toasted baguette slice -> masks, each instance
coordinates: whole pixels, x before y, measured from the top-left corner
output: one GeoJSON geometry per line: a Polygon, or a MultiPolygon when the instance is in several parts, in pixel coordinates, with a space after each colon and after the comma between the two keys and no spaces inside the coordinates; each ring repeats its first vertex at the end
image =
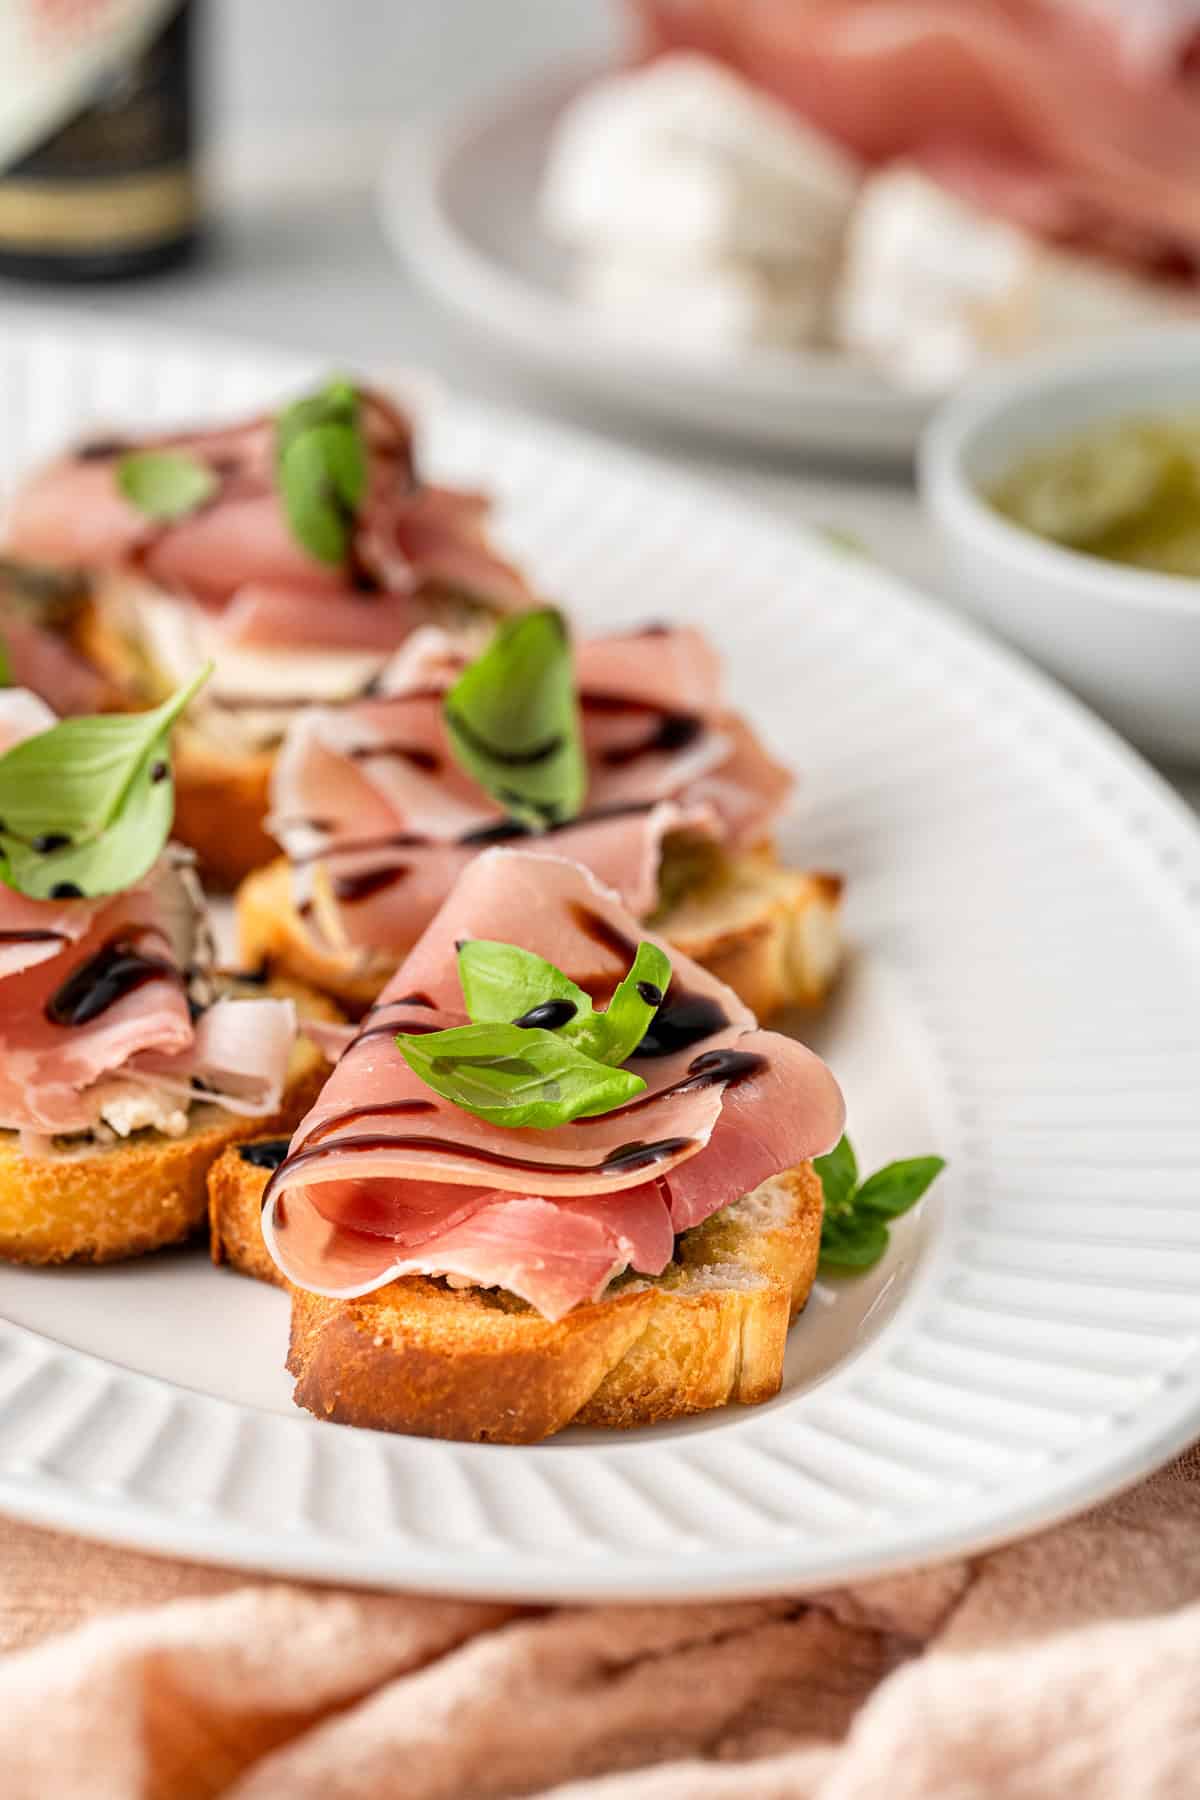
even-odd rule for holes
{"type": "MultiPolygon", "coordinates": [[[[822,1185],[809,1163],[771,1180],[677,1240],[673,1264],[656,1280],[624,1279],[612,1294],[553,1323],[503,1291],[450,1287],[440,1280],[407,1276],[357,1301],[332,1300],[293,1288],[289,1367],[297,1404],[326,1419],[384,1430],[462,1440],[531,1443],[573,1424],[625,1428],[659,1422],[735,1402],[757,1405],[780,1389],[788,1328],[808,1296],[817,1269],[822,1213],[822,1185]]],[[[209,1183],[213,1256],[246,1273],[288,1288],[264,1249],[259,1222],[267,1173],[230,1150],[214,1164],[209,1183]]]]}
{"type": "MultiPolygon", "coordinates": [[[[33,1265],[75,1261],[99,1263],[134,1257],[186,1238],[204,1222],[207,1200],[206,1178],[214,1159],[238,1140],[278,1132],[289,1133],[312,1105],[329,1072],[323,1056],[307,1039],[299,1038],[293,1049],[285,1094],[279,1111],[270,1118],[235,1116],[212,1103],[191,1108],[188,1131],[177,1139],[148,1129],[108,1144],[88,1142],[36,1156],[21,1151],[17,1133],[0,1131],[0,1258],[33,1265]]],[[[295,998],[303,1015],[334,1020],[339,1014],[328,1000],[284,979],[275,979],[267,991],[275,996],[295,998]]]]}
{"type": "MultiPolygon", "coordinates": [[[[837,876],[781,868],[772,850],[765,848],[743,853],[710,855],[698,866],[695,882],[673,881],[670,900],[651,920],[653,927],[686,954],[725,980],[760,1018],[787,1005],[818,1005],[826,996],[842,961],[839,911],[842,882],[837,876]]],[[[316,942],[293,904],[288,864],[281,858],[248,877],[238,891],[236,903],[240,953],[249,966],[277,968],[332,996],[352,1016],[362,1015],[396,967],[389,956],[366,959],[316,942]]]]}

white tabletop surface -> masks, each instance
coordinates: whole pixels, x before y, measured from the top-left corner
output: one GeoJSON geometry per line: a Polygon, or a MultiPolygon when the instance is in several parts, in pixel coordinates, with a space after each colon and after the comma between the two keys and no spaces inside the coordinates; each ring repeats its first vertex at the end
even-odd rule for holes
{"type": "MultiPolygon", "coordinates": [[[[911,480],[893,470],[867,474],[859,467],[826,466],[648,435],[622,423],[579,414],[562,401],[483,357],[419,295],[382,240],[371,199],[361,192],[333,192],[285,203],[262,195],[227,204],[204,255],[190,268],[137,284],[75,290],[8,282],[0,291],[5,302],[107,311],[326,352],[334,361],[364,367],[425,366],[446,381],[483,397],[551,412],[624,437],[743,492],[787,517],[853,532],[872,555],[927,590],[947,594],[931,530],[925,525],[911,480]]],[[[1200,773],[1170,773],[1175,786],[1200,811],[1200,773]]]]}

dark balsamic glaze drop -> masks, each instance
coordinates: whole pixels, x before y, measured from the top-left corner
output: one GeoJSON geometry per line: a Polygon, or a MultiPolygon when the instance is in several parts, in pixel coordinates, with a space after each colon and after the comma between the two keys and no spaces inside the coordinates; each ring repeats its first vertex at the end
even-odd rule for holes
{"type": "Polygon", "coordinates": [[[86,442],[78,447],[75,453],[75,460],[82,462],[101,461],[113,459],[124,454],[132,447],[128,441],[114,436],[110,437],[99,437],[86,442]]]}
{"type": "Polygon", "coordinates": [[[30,847],[36,854],[49,854],[69,846],[72,841],[67,834],[50,832],[38,835],[30,841],[30,847]]]}
{"type": "Polygon", "coordinates": [[[93,1020],[126,995],[149,982],[164,977],[178,980],[178,972],[173,964],[161,958],[146,955],[123,940],[117,939],[105,945],[72,972],[45,1004],[45,1015],[51,1023],[66,1026],[83,1025],[93,1020]]]}
{"type": "Polygon", "coordinates": [[[478,827],[460,836],[458,842],[462,845],[469,845],[483,847],[506,842],[530,835],[530,827],[512,819],[506,819],[496,823],[478,827]]]}
{"type": "Polygon", "coordinates": [[[257,1168],[272,1170],[277,1169],[286,1157],[290,1140],[284,1137],[241,1143],[238,1147],[238,1155],[241,1160],[257,1168]]]}
{"type": "Polygon", "coordinates": [[[332,884],[334,896],[339,903],[350,904],[364,900],[390,887],[406,877],[410,871],[407,865],[395,865],[383,868],[371,869],[355,874],[336,876],[332,884]]]}
{"type": "Polygon", "coordinates": [[[731,1047],[706,1053],[696,1058],[689,1066],[689,1079],[680,1086],[690,1089],[715,1085],[734,1086],[767,1068],[767,1058],[760,1053],[740,1051],[731,1047]]]}
{"type": "Polygon", "coordinates": [[[152,765],[149,772],[149,778],[151,782],[156,784],[166,779],[169,773],[169,765],[164,759],[158,759],[152,765]]]}
{"type": "Polygon", "coordinates": [[[633,1059],[670,1056],[687,1049],[728,1026],[729,1021],[722,1007],[710,998],[682,991],[678,995],[670,994],[651,1022],[642,1040],[633,1054],[633,1059]]]}
{"type": "Polygon", "coordinates": [[[605,1172],[634,1170],[651,1166],[691,1147],[692,1140],[685,1137],[675,1137],[648,1142],[635,1141],[618,1147],[609,1153],[601,1166],[605,1172]]]}
{"type": "Polygon", "coordinates": [[[75,883],[68,881],[62,881],[53,885],[50,890],[49,898],[61,900],[83,898],[83,890],[75,883]]]}
{"type": "Polygon", "coordinates": [[[703,732],[703,723],[697,716],[685,714],[666,714],[657,726],[644,740],[627,745],[612,747],[604,752],[601,760],[607,765],[616,767],[629,765],[645,755],[669,753],[687,748],[703,732]]]}
{"type": "Polygon", "coordinates": [[[556,1030],[569,1023],[578,1011],[576,1003],[567,999],[552,999],[534,1006],[512,1022],[515,1026],[528,1029],[556,1030]]]}
{"type": "Polygon", "coordinates": [[[440,755],[425,747],[396,744],[358,745],[349,752],[350,760],[365,761],[377,758],[394,758],[404,760],[414,767],[429,772],[437,772],[442,766],[440,755]]]}

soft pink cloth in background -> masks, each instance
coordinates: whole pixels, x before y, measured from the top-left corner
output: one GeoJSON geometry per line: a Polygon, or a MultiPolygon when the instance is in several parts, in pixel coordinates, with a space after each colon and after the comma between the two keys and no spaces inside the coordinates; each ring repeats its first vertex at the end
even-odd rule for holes
{"type": "Polygon", "coordinates": [[[553,1794],[565,1800],[1036,1800],[1167,1800],[1200,1794],[1200,1451],[1140,1487],[1067,1526],[977,1560],[810,1597],[718,1606],[543,1610],[302,1588],[152,1560],[10,1526],[0,1527],[0,1634],[9,1643],[44,1635],[65,1617],[108,1614],[0,1662],[0,1788],[5,1800],[185,1800],[217,1794],[243,1800],[435,1800],[553,1794]],[[156,1593],[192,1595],[152,1609],[111,1613],[156,1593]]]}

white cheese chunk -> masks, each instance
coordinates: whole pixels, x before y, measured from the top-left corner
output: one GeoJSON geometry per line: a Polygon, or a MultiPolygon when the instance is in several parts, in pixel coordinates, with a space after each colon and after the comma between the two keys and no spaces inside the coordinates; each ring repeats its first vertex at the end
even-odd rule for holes
{"type": "Polygon", "coordinates": [[[549,234],[578,249],[614,249],[693,261],[741,256],[785,260],[823,250],[842,229],[860,179],[857,163],[841,148],[717,64],[699,55],[680,54],[588,86],[562,113],[550,147],[542,192],[542,219],[549,234]]]}
{"type": "Polygon", "coordinates": [[[185,682],[209,659],[215,662],[214,674],[193,705],[195,718],[220,713],[218,732],[241,748],[262,746],[279,740],[294,713],[306,704],[336,701],[358,694],[387,661],[386,652],[320,648],[226,646],[221,637],[219,619],[205,613],[200,606],[175,597],[145,582],[123,582],[121,598],[131,628],[150,664],[173,686],[185,682]]]}
{"type": "Polygon", "coordinates": [[[154,1086],[128,1082],[115,1078],[100,1089],[100,1119],[117,1137],[124,1138],[141,1129],[153,1129],[173,1139],[184,1135],[188,1128],[188,1104],[177,1094],[170,1094],[154,1086]]]}
{"type": "Polygon", "coordinates": [[[1033,239],[1013,225],[979,211],[910,166],[896,164],[866,181],[850,224],[844,263],[831,306],[833,337],[843,349],[872,362],[897,381],[917,389],[936,390],[952,384],[984,356],[1025,346],[1036,335],[1036,275],[1039,251],[1033,239]]]}

